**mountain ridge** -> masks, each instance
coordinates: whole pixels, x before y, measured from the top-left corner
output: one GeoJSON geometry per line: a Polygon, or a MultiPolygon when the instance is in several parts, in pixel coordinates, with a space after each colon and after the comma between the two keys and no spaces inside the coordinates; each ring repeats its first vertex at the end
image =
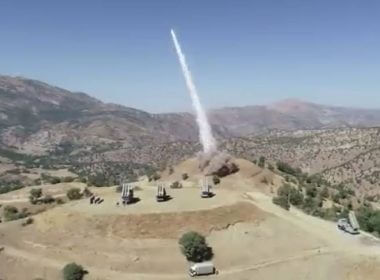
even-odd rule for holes
{"type": "MultiPolygon", "coordinates": [[[[112,143],[123,142],[124,146],[160,144],[175,141],[198,141],[198,129],[192,114],[188,113],[165,113],[153,114],[142,110],[111,103],[105,103],[85,93],[79,92],[73,92],[35,80],[24,78],[0,75],[0,138],[2,145],[13,147],[23,152],[30,153],[43,153],[51,149],[63,142],[69,141],[76,145],[99,145],[103,143],[112,143]]],[[[241,137],[269,132],[274,130],[295,131],[300,130],[351,127],[365,127],[380,126],[380,109],[362,109],[328,106],[292,99],[288,99],[267,105],[253,105],[241,107],[227,107],[210,110],[208,114],[213,131],[217,138],[241,137]]]]}

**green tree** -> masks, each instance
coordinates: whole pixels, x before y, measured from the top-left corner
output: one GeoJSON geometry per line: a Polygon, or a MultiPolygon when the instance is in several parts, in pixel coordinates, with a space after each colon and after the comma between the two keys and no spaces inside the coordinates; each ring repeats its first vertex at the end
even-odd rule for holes
{"type": "Polygon", "coordinates": [[[191,231],[186,233],[180,238],[179,243],[181,247],[181,251],[187,259],[187,260],[195,262],[200,262],[211,259],[213,255],[212,248],[208,246],[206,242],[205,237],[200,234],[196,232],[191,231]]]}
{"type": "Polygon", "coordinates": [[[214,175],[213,178],[213,183],[216,185],[220,183],[220,178],[216,175],[214,175]]]}
{"type": "Polygon", "coordinates": [[[35,189],[31,189],[30,192],[30,196],[31,196],[37,199],[41,197],[42,195],[42,190],[41,188],[37,188],[35,189]]]}
{"type": "Polygon", "coordinates": [[[69,200],[77,200],[81,198],[82,196],[81,192],[79,188],[72,188],[68,190],[66,194],[69,200]]]}
{"type": "Polygon", "coordinates": [[[65,266],[63,269],[63,279],[66,280],[82,280],[85,274],[87,274],[87,271],[84,270],[82,266],[75,263],[70,263],[66,265],[65,266]]]}
{"type": "Polygon", "coordinates": [[[37,188],[35,189],[31,189],[30,192],[29,200],[31,204],[36,204],[38,202],[42,195],[42,190],[41,188],[37,188]]]}
{"type": "Polygon", "coordinates": [[[289,210],[290,209],[290,205],[287,197],[283,196],[277,196],[279,197],[274,197],[272,200],[273,203],[277,205],[278,205],[286,210],[289,210]]]}
{"type": "Polygon", "coordinates": [[[266,159],[264,156],[260,156],[258,164],[259,167],[264,168],[265,167],[265,163],[266,159]]]}
{"type": "Polygon", "coordinates": [[[187,180],[189,177],[187,173],[183,173],[182,175],[182,179],[185,180],[187,180]]]}

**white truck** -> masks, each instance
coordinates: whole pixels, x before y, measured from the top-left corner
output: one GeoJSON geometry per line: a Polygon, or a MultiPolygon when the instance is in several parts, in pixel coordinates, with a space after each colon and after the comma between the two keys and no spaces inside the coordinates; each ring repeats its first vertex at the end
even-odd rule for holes
{"type": "Polygon", "coordinates": [[[341,230],[351,234],[358,234],[360,233],[359,229],[359,225],[356,219],[356,217],[353,211],[350,211],[349,216],[348,214],[348,219],[344,218],[338,220],[337,227],[341,230]]]}
{"type": "Polygon", "coordinates": [[[192,265],[189,269],[189,274],[191,277],[204,275],[215,274],[216,272],[216,270],[212,262],[203,262],[201,263],[196,263],[192,265]]]}

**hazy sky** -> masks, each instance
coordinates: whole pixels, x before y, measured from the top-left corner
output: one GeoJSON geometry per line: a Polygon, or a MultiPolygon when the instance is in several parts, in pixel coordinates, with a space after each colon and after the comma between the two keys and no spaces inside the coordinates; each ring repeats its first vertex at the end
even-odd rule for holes
{"type": "Polygon", "coordinates": [[[104,101],[117,103],[154,112],[190,110],[190,102],[169,33],[171,26],[175,29],[185,52],[202,100],[209,107],[261,104],[292,97],[328,104],[367,107],[380,107],[380,0],[265,0],[259,1],[181,0],[110,0],[106,1],[86,0],[45,1],[35,0],[0,0],[0,73],[34,78],[75,91],[84,91],[104,101]]]}

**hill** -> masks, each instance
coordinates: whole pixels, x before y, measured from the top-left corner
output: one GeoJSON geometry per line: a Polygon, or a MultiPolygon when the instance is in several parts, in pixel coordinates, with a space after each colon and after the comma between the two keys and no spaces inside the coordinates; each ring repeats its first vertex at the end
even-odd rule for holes
{"type": "MultiPolygon", "coordinates": [[[[15,149],[19,152],[23,153],[40,155],[56,149],[59,145],[69,143],[77,148],[107,144],[120,145],[124,147],[140,147],[146,145],[154,145],[181,140],[188,141],[198,141],[198,131],[193,116],[188,113],[176,113],[154,114],[131,108],[113,104],[106,104],[84,93],[71,92],[39,81],[18,77],[0,76],[0,141],[2,146],[15,149]]],[[[209,112],[210,118],[214,133],[219,138],[225,138],[255,135],[277,130],[295,131],[299,130],[348,127],[367,127],[380,125],[380,110],[358,109],[334,107],[321,105],[295,100],[286,100],[278,103],[266,106],[252,106],[216,109],[209,112]]]]}

